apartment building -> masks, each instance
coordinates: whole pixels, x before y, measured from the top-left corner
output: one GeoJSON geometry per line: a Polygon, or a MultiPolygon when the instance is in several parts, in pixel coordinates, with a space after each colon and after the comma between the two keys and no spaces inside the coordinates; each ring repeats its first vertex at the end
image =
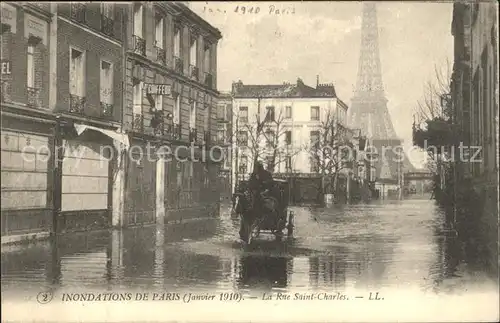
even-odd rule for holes
{"type": "Polygon", "coordinates": [[[220,94],[218,101],[217,108],[217,143],[223,150],[224,158],[221,164],[221,168],[219,174],[221,193],[224,199],[230,198],[232,193],[231,188],[231,152],[232,154],[231,145],[231,141],[233,137],[232,116],[233,112],[232,103],[232,98],[231,93],[224,92],[220,94]]]}
{"type": "MultiPolygon", "coordinates": [[[[488,250],[491,267],[498,269],[498,250],[497,246],[498,236],[497,226],[498,218],[498,137],[498,25],[497,4],[488,2],[479,3],[454,3],[453,11],[452,34],[454,38],[454,62],[450,96],[444,97],[453,107],[453,122],[456,126],[456,144],[463,143],[465,153],[460,157],[457,148],[455,182],[459,185],[457,194],[463,199],[473,199],[468,203],[475,208],[464,215],[457,211],[455,217],[459,226],[476,227],[481,234],[478,240],[486,239],[488,244],[483,250],[488,250]]],[[[461,205],[462,200],[457,200],[457,204],[461,205]]]]}
{"type": "Polygon", "coordinates": [[[48,235],[53,227],[53,184],[54,162],[50,149],[55,137],[55,117],[53,112],[55,105],[50,100],[50,94],[54,89],[49,77],[50,54],[54,44],[49,32],[51,24],[51,4],[20,4],[13,2],[1,2],[2,17],[1,24],[1,129],[1,175],[2,181],[1,202],[2,240],[29,233],[37,235],[48,235]]]}
{"type": "MultiPolygon", "coordinates": [[[[124,4],[112,3],[30,3],[2,2],[1,50],[2,170],[2,242],[60,232],[155,222],[170,211],[190,209],[192,217],[201,212],[213,213],[219,202],[217,181],[218,163],[189,161],[183,163],[159,158],[128,158],[133,145],[143,147],[148,152],[146,145],[174,147],[195,145],[196,157],[216,142],[217,125],[216,54],[220,33],[181,3],[157,2],[124,4]]],[[[179,154],[189,155],[187,149],[179,154]]]]}
{"type": "Polygon", "coordinates": [[[216,141],[217,122],[217,44],[221,36],[220,32],[197,15],[184,4],[171,2],[135,2],[127,8],[123,125],[131,139],[130,146],[141,147],[144,152],[152,145],[157,148],[166,145],[176,152],[181,159],[190,158],[190,151],[184,147],[193,145],[196,155],[195,160],[181,161],[175,158],[142,158],[133,154],[135,162],[128,159],[125,166],[126,175],[123,220],[124,225],[151,223],[168,216],[171,220],[195,217],[208,208],[215,208],[219,200],[217,181],[219,164],[209,160],[205,162],[199,161],[203,150],[209,149],[216,141]]]}
{"type": "MultiPolygon", "coordinates": [[[[334,128],[335,132],[345,129],[345,134],[350,133],[346,125],[347,105],[337,97],[333,84],[321,84],[317,82],[316,87],[308,86],[299,78],[295,84],[285,83],[277,85],[246,85],[241,81],[233,83],[232,89],[234,114],[233,119],[233,132],[237,138],[236,142],[237,152],[233,147],[233,177],[237,180],[247,180],[253,169],[254,160],[260,160],[278,177],[304,179],[303,189],[299,195],[311,195],[305,199],[315,199],[322,171],[317,161],[311,156],[311,149],[316,142],[321,142],[323,134],[330,128],[334,128]],[[304,183],[312,181],[316,181],[315,186],[304,183]]],[[[346,167],[338,167],[338,171],[346,176],[351,173],[353,165],[346,167]]],[[[339,139],[345,137],[338,132],[339,139]]]]}

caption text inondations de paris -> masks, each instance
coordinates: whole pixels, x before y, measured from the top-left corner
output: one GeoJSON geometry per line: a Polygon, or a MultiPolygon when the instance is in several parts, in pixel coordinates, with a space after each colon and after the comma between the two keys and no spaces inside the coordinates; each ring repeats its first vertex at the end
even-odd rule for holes
{"type": "Polygon", "coordinates": [[[103,293],[63,293],[60,299],[63,302],[93,302],[148,301],[174,301],[186,303],[202,301],[238,302],[246,300],[275,301],[344,301],[365,299],[366,300],[385,300],[378,292],[369,292],[364,295],[349,295],[338,292],[303,292],[299,293],[283,292],[265,292],[258,296],[244,296],[240,293],[232,292],[199,293],[155,292],[126,292],[120,293],[107,292],[103,293]]]}

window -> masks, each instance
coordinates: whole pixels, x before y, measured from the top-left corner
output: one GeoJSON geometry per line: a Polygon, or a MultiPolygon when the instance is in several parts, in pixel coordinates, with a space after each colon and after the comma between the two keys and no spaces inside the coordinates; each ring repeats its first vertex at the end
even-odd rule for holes
{"type": "Polygon", "coordinates": [[[310,161],[310,169],[311,173],[315,173],[319,172],[319,166],[318,162],[315,158],[311,158],[310,161]]]}
{"type": "Polygon", "coordinates": [[[155,27],[155,47],[163,49],[164,47],[164,36],[163,38],[164,32],[164,19],[162,16],[158,15],[156,16],[155,27]]]}
{"type": "Polygon", "coordinates": [[[204,116],[204,127],[205,131],[208,131],[209,126],[209,122],[210,118],[211,110],[212,109],[210,105],[206,106],[205,105],[204,113],[203,118],[204,116]]]}
{"type": "Polygon", "coordinates": [[[163,95],[160,94],[156,96],[155,105],[155,109],[158,111],[162,111],[163,109],[163,95]]]}
{"type": "Polygon", "coordinates": [[[274,158],[271,156],[267,156],[266,158],[267,170],[272,171],[274,168],[274,158]]]}
{"type": "Polygon", "coordinates": [[[266,144],[268,148],[273,148],[275,144],[275,132],[271,130],[267,130],[266,133],[266,144]]]}
{"type": "Polygon", "coordinates": [[[217,133],[218,141],[220,142],[224,142],[225,140],[225,131],[223,130],[218,130],[217,133]]]}
{"type": "Polygon", "coordinates": [[[285,140],[287,145],[291,145],[292,143],[292,131],[286,131],[285,134],[285,140]]]}
{"type": "Polygon", "coordinates": [[[181,104],[181,96],[182,95],[178,94],[175,97],[175,102],[173,116],[173,123],[176,124],[180,124],[180,120],[181,104]]]}
{"type": "Polygon", "coordinates": [[[190,128],[195,128],[196,126],[196,114],[197,102],[193,100],[192,105],[191,103],[190,118],[190,128]]]}
{"type": "Polygon", "coordinates": [[[221,120],[225,120],[225,116],[226,106],[223,104],[221,104],[217,106],[217,119],[221,120]]]}
{"type": "Polygon", "coordinates": [[[247,123],[248,121],[248,107],[243,106],[239,108],[239,118],[242,123],[247,123]]]}
{"type": "Polygon", "coordinates": [[[139,37],[142,38],[143,36],[143,6],[141,5],[136,5],[134,13],[134,19],[133,23],[134,31],[134,35],[139,37]]]}
{"type": "Polygon", "coordinates": [[[70,94],[75,95],[81,97],[85,97],[85,52],[81,51],[71,48],[70,65],[70,94]]]}
{"type": "Polygon", "coordinates": [[[101,61],[100,82],[100,102],[109,104],[113,104],[113,71],[111,63],[105,61],[101,61]]]}
{"type": "Polygon", "coordinates": [[[208,73],[210,72],[211,62],[211,48],[210,50],[211,44],[206,40],[205,39],[204,50],[204,71],[208,73]]]}
{"type": "Polygon", "coordinates": [[[34,44],[28,44],[27,57],[27,87],[30,88],[35,88],[35,62],[34,58],[35,46],[34,44]]]}
{"type": "Polygon", "coordinates": [[[197,56],[198,44],[197,37],[194,33],[192,36],[191,34],[190,53],[190,65],[195,66],[197,66],[197,56]]]}
{"type": "Polygon", "coordinates": [[[286,156],[285,163],[285,167],[287,171],[291,171],[292,167],[292,157],[290,156],[286,156]]]}
{"type": "Polygon", "coordinates": [[[315,121],[320,119],[319,116],[319,107],[317,106],[312,106],[311,109],[311,120],[315,120],[315,121]]]}
{"type": "Polygon", "coordinates": [[[285,111],[285,118],[287,119],[291,119],[292,117],[292,107],[290,106],[286,106],[285,111]]]}
{"type": "Polygon", "coordinates": [[[242,146],[244,147],[248,145],[248,133],[245,131],[239,131],[238,136],[238,145],[242,146]]]}
{"type": "Polygon", "coordinates": [[[275,121],[275,107],[273,106],[269,106],[267,107],[266,108],[266,116],[265,121],[267,122],[271,122],[275,121]]]}
{"type": "Polygon", "coordinates": [[[248,166],[248,157],[244,155],[242,155],[241,158],[241,166],[249,167],[248,166]]]}
{"type": "Polygon", "coordinates": [[[181,30],[180,26],[176,26],[175,28],[174,35],[174,56],[176,57],[180,57],[181,55],[181,30]]]}
{"type": "Polygon", "coordinates": [[[318,147],[319,145],[319,131],[311,131],[310,134],[310,138],[311,146],[314,147],[318,147]]]}
{"type": "Polygon", "coordinates": [[[107,2],[101,4],[101,11],[102,15],[108,18],[113,19],[113,3],[109,3],[107,2]]]}
{"type": "Polygon", "coordinates": [[[133,87],[133,113],[136,114],[142,114],[142,82],[136,81],[133,87]]]}

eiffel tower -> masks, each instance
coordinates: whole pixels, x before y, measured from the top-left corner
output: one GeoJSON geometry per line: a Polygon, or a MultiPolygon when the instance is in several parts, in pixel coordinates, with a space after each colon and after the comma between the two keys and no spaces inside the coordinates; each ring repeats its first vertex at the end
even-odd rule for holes
{"type": "Polygon", "coordinates": [[[398,175],[405,171],[414,170],[413,166],[405,154],[403,162],[399,162],[396,153],[401,154],[402,150],[395,149],[395,153],[391,148],[400,147],[402,142],[397,136],[387,108],[387,100],[385,96],[382,78],[380,55],[378,43],[378,30],[376,8],[375,3],[365,2],[363,8],[361,35],[361,47],[356,86],[349,111],[350,116],[349,120],[351,128],[360,128],[363,134],[368,137],[370,145],[377,153],[377,160],[374,164],[376,171],[375,179],[379,182],[397,183],[398,175]]]}

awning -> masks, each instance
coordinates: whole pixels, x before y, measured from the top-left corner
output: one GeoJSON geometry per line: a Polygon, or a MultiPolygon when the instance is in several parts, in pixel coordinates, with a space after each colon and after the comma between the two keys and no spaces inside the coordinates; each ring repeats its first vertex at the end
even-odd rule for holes
{"type": "Polygon", "coordinates": [[[116,132],[116,131],[104,129],[88,125],[78,124],[74,124],[76,130],[78,135],[81,135],[84,131],[88,129],[96,131],[101,133],[113,139],[113,143],[115,147],[118,151],[124,150],[128,150],[130,146],[129,139],[126,134],[116,132]]]}

